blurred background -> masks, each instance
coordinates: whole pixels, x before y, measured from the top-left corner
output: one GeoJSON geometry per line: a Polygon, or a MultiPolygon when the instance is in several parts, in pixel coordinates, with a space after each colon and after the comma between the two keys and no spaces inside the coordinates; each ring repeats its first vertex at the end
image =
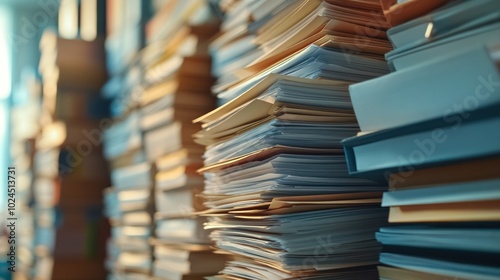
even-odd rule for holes
{"type": "MultiPolygon", "coordinates": [[[[57,72],[66,71],[64,63],[80,69],[81,63],[71,57],[86,47],[78,41],[91,43],[96,51],[79,54],[93,56],[100,54],[102,60],[99,64],[105,78],[103,38],[106,31],[106,1],[68,0],[1,0],[0,5],[0,127],[1,134],[0,145],[1,152],[0,168],[6,171],[0,174],[0,209],[2,229],[1,254],[3,258],[0,279],[35,279],[66,278],[62,274],[86,272],[77,267],[95,270],[86,276],[80,275],[81,279],[100,279],[99,272],[105,270],[96,264],[102,261],[105,245],[98,240],[105,238],[109,231],[101,213],[102,190],[107,178],[99,178],[100,182],[89,187],[90,192],[94,189],[94,196],[90,197],[77,188],[63,195],[60,191],[63,180],[58,163],[67,149],[71,146],[66,135],[66,126],[60,121],[72,118],[78,123],[88,120],[88,114],[64,116],[55,112],[56,99],[56,93],[79,91],[89,97],[92,90],[96,91],[102,86],[96,83],[89,87],[86,79],[81,79],[80,86],[57,72]],[[71,49],[58,48],[57,42],[59,37],[77,42],[71,49]],[[53,274],[54,262],[67,261],[57,269],[64,270],[53,274]],[[62,58],[65,62],[59,63],[64,52],[75,52],[62,58]],[[84,199],[75,200],[76,195],[84,199]]],[[[92,176],[82,162],[82,167],[73,169],[74,173],[67,181],[86,183],[92,176]]],[[[100,165],[106,167],[103,160],[100,165]]]]}

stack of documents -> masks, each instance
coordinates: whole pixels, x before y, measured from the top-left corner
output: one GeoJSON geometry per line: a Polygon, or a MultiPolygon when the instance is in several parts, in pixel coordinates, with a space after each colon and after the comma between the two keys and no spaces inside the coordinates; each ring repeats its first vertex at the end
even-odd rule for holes
{"type": "Polygon", "coordinates": [[[201,126],[191,123],[193,119],[213,109],[215,102],[210,90],[214,80],[211,73],[211,60],[208,50],[208,40],[218,29],[219,21],[213,14],[207,1],[192,0],[188,1],[170,0],[166,1],[155,1],[153,15],[144,28],[146,42],[144,48],[128,61],[128,70],[124,77],[110,81],[104,90],[106,95],[114,97],[113,107],[116,119],[112,127],[105,132],[106,153],[113,167],[113,186],[106,194],[107,213],[112,221],[116,221],[112,240],[109,244],[109,263],[114,270],[116,279],[134,279],[148,277],[159,279],[197,279],[218,272],[225,261],[223,257],[213,256],[208,235],[203,229],[204,218],[195,217],[194,212],[206,210],[198,195],[203,189],[203,177],[195,171],[202,167],[203,147],[195,143],[191,135],[199,130],[201,126]],[[190,254],[197,255],[199,250],[205,256],[212,256],[213,266],[191,261],[190,254]],[[156,252],[174,250],[183,253],[186,257],[156,252]],[[112,90],[123,89],[117,93],[112,90]]]}
{"type": "Polygon", "coordinates": [[[350,86],[353,105],[361,130],[358,136],[343,140],[349,173],[357,178],[365,178],[389,183],[389,191],[383,194],[382,206],[389,208],[389,222],[397,225],[382,227],[376,237],[384,246],[379,261],[387,266],[379,266],[380,279],[497,279],[500,274],[500,267],[497,261],[500,256],[500,247],[498,246],[500,213],[500,174],[498,170],[500,151],[499,115],[500,103],[497,92],[500,81],[499,15],[500,1],[453,1],[425,15],[403,23],[388,30],[388,35],[396,49],[385,56],[396,71],[384,76],[350,86]]]}
{"type": "Polygon", "coordinates": [[[145,276],[149,275],[152,265],[152,248],[149,243],[153,227],[152,217],[154,212],[153,205],[153,186],[154,166],[147,161],[140,126],[140,113],[136,110],[116,119],[112,125],[104,131],[102,138],[104,142],[104,153],[111,166],[111,180],[112,186],[104,192],[105,213],[109,220],[112,227],[111,234],[108,244],[106,267],[111,274],[123,278],[133,275],[141,274],[145,276]]]}
{"type": "Polygon", "coordinates": [[[202,214],[211,218],[204,228],[214,231],[210,235],[220,250],[234,254],[239,262],[232,262],[222,271],[222,275],[255,278],[262,274],[266,279],[276,277],[282,278],[313,276],[329,278],[347,273],[359,276],[360,271],[353,268],[344,272],[343,268],[361,267],[371,273],[380,249],[374,238],[374,231],[386,222],[387,212],[379,206],[381,193],[385,188],[367,180],[349,178],[344,157],[340,148],[340,140],[347,135],[353,135],[357,129],[347,96],[347,84],[335,81],[318,81],[272,74],[263,81],[273,81],[266,88],[262,83],[225,105],[199,119],[204,122],[204,130],[197,134],[199,141],[209,143],[205,155],[205,165],[201,170],[205,175],[205,189],[203,196],[209,209],[202,214]],[[249,102],[237,104],[246,98],[251,98],[249,102]],[[291,103],[285,101],[291,96],[291,103]],[[245,268],[252,263],[252,269],[245,268]],[[268,270],[275,271],[266,275],[268,270]],[[322,257],[318,258],[319,249],[322,257]]]}
{"type": "Polygon", "coordinates": [[[107,266],[109,270],[122,274],[135,273],[149,274],[152,264],[152,249],[149,243],[152,229],[152,190],[153,184],[152,179],[153,167],[147,162],[132,165],[114,168],[111,174],[113,187],[106,190],[105,195],[105,199],[106,213],[112,226],[111,238],[108,243],[109,248],[107,266]]]}
{"type": "Polygon", "coordinates": [[[203,146],[194,142],[192,135],[200,129],[200,125],[191,123],[193,119],[213,109],[215,105],[215,99],[212,95],[210,89],[214,81],[211,71],[211,58],[208,52],[208,39],[218,31],[219,21],[211,11],[208,2],[195,0],[185,0],[166,1],[149,22],[146,29],[148,43],[140,55],[140,61],[144,68],[141,91],[137,98],[140,116],[140,129],[143,136],[146,160],[155,165],[156,172],[154,176],[154,202],[155,206],[154,225],[154,261],[151,273],[155,279],[201,279],[220,270],[225,262],[225,257],[213,254],[207,232],[202,228],[206,218],[195,216],[196,212],[205,210],[203,203],[198,195],[203,191],[203,177],[195,171],[202,167],[203,146]]]}
{"type": "MultiPolygon", "coordinates": [[[[29,179],[31,187],[29,205],[33,206],[34,241],[32,270],[27,278],[46,279],[54,279],[67,278],[68,266],[74,275],[81,275],[84,271],[89,278],[102,278],[106,274],[103,265],[104,255],[98,248],[105,246],[108,225],[101,215],[102,192],[109,184],[109,174],[106,162],[102,155],[102,143],[100,133],[100,118],[107,116],[106,103],[98,105],[101,100],[98,92],[107,77],[104,62],[104,49],[103,38],[98,38],[90,42],[79,39],[65,39],[58,36],[56,32],[45,30],[40,41],[40,61],[38,69],[43,83],[41,99],[34,99],[38,108],[32,108],[23,112],[23,122],[30,121],[34,114],[38,114],[32,122],[31,126],[40,125],[33,136],[31,146],[33,155],[32,162],[27,164],[33,167],[33,177],[29,179]]],[[[26,252],[19,248],[19,254],[25,256],[26,252]]],[[[21,185],[28,183],[21,176],[21,185]]],[[[23,128],[30,130],[34,128],[29,126],[23,128]]],[[[26,268],[20,266],[19,270],[26,268]]]]}
{"type": "Polygon", "coordinates": [[[349,178],[340,140],[359,131],[347,89],[350,84],[380,76],[389,72],[382,55],[391,49],[384,31],[387,26],[378,1],[308,1],[233,1],[233,5],[221,3],[225,16],[221,32],[211,45],[214,56],[213,68],[219,79],[213,89],[219,100],[221,107],[193,121],[202,124],[202,130],[194,135],[196,142],[205,145],[204,166],[199,171],[205,175],[205,189],[202,194],[208,209],[200,214],[210,219],[205,225],[220,253],[230,253],[233,258],[219,274],[210,279],[337,279],[376,278],[376,265],[380,248],[373,236],[378,227],[386,224],[387,211],[380,207],[381,195],[385,187],[364,179],[349,178]],[[364,25],[369,16],[381,16],[380,24],[375,27],[364,25]]]}
{"type": "Polygon", "coordinates": [[[387,67],[380,57],[391,49],[384,30],[388,27],[378,1],[357,1],[315,0],[281,1],[267,1],[233,1],[233,5],[221,5],[226,11],[221,33],[211,44],[214,61],[213,68],[215,73],[219,78],[213,89],[222,103],[227,102],[263,79],[267,74],[272,73],[311,78],[333,79],[358,82],[387,73],[387,67]]]}
{"type": "Polygon", "coordinates": [[[110,78],[102,89],[102,96],[111,102],[110,110],[113,119],[106,119],[102,124],[102,139],[98,133],[95,137],[104,142],[104,153],[109,163],[112,185],[104,191],[105,214],[108,218],[111,225],[111,235],[107,244],[107,257],[105,265],[108,272],[108,279],[149,279],[151,271],[153,258],[153,251],[150,241],[153,232],[154,198],[154,178],[155,168],[153,163],[147,161],[143,136],[141,127],[142,115],[139,109],[144,67],[140,62],[140,51],[144,47],[146,22],[150,16],[151,10],[150,1],[129,1],[111,0],[106,2],[106,65],[110,78]]]}
{"type": "Polygon", "coordinates": [[[381,262],[392,267],[379,267],[380,277],[386,279],[398,279],[407,278],[414,274],[426,279],[438,279],[445,276],[457,279],[496,279],[500,273],[500,268],[497,261],[500,256],[500,248],[497,241],[500,237],[500,229],[497,224],[500,219],[500,176],[498,172],[499,155],[416,170],[410,175],[406,173],[395,173],[390,176],[391,190],[383,195],[382,207],[390,207],[389,223],[407,223],[406,225],[383,227],[377,234],[377,238],[384,246],[384,250],[380,257],[381,262]]]}

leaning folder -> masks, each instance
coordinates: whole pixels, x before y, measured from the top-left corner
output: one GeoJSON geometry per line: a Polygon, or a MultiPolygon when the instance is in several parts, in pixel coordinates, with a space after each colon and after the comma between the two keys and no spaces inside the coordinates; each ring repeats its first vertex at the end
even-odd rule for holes
{"type": "Polygon", "coordinates": [[[350,86],[350,92],[353,105],[361,130],[365,132],[374,131],[415,123],[444,116],[446,118],[453,113],[457,105],[465,111],[500,103],[500,73],[487,48],[480,46],[463,52],[424,63],[374,79],[359,83],[350,86]]]}
{"type": "Polygon", "coordinates": [[[380,131],[346,139],[342,141],[347,159],[349,173],[354,176],[383,181],[392,173],[403,172],[422,168],[435,166],[450,162],[461,161],[500,154],[500,117],[498,113],[500,109],[500,103],[492,106],[467,113],[459,113],[451,115],[446,118],[439,117],[432,120],[380,131]]]}

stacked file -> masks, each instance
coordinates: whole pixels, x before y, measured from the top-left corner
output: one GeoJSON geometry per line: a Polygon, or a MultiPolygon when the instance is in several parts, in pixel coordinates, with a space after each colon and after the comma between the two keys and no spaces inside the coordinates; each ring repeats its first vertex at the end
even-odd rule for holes
{"type": "MultiPolygon", "coordinates": [[[[155,171],[154,164],[147,162],[140,125],[141,117],[139,110],[135,109],[126,109],[125,113],[118,115],[102,134],[102,139],[104,143],[104,154],[109,162],[111,169],[111,180],[112,186],[104,191],[104,197],[105,213],[109,220],[112,227],[111,232],[111,237],[108,241],[106,266],[110,279],[142,279],[150,275],[152,265],[153,253],[149,240],[152,235],[153,228],[154,200],[154,183],[153,179],[155,171]]],[[[132,94],[130,90],[123,94],[132,94]]]]}
{"type": "Polygon", "coordinates": [[[105,271],[103,266],[104,256],[99,249],[104,246],[108,229],[106,221],[101,216],[102,190],[109,185],[109,176],[106,162],[102,156],[101,142],[94,137],[99,134],[101,118],[106,117],[108,111],[106,105],[102,103],[98,93],[106,78],[106,71],[104,63],[104,46],[102,37],[90,42],[77,39],[71,40],[61,38],[54,32],[46,30],[40,41],[41,54],[39,68],[43,84],[43,93],[39,121],[41,128],[35,139],[33,191],[34,218],[36,227],[35,246],[36,260],[34,278],[41,279],[75,279],[84,272],[90,278],[104,278],[105,271]],[[82,71],[89,75],[81,75],[82,71]],[[75,57],[74,52],[80,53],[75,57]]]}
{"type": "Polygon", "coordinates": [[[204,219],[194,214],[205,209],[204,205],[198,196],[203,190],[203,177],[195,171],[202,167],[203,147],[195,143],[191,135],[199,130],[201,126],[191,123],[193,119],[213,109],[215,102],[210,90],[214,80],[211,73],[211,59],[208,52],[208,40],[218,29],[219,21],[214,16],[207,1],[166,1],[145,27],[148,42],[141,55],[141,62],[144,66],[143,89],[138,100],[140,109],[140,125],[144,138],[144,143],[147,160],[155,164],[157,172],[154,179],[155,189],[155,218],[154,261],[152,274],[155,279],[203,279],[204,276],[213,274],[222,269],[226,257],[213,254],[207,233],[203,228],[204,219]]]}
{"type": "MultiPolygon", "coordinates": [[[[394,50],[386,55],[387,60],[394,69],[399,70],[407,68],[433,58],[442,56],[450,53],[462,51],[473,45],[498,43],[500,39],[498,37],[500,25],[498,12],[499,6],[498,1],[489,0],[471,1],[465,1],[451,1],[446,5],[421,17],[415,19],[393,27],[388,31],[388,35],[395,48],[394,50]]],[[[427,5],[433,5],[428,1],[414,1],[417,2],[428,2],[427,5]]]]}
{"type": "Polygon", "coordinates": [[[138,58],[140,50],[144,47],[145,39],[145,24],[149,18],[151,1],[132,0],[128,1],[111,0],[106,2],[106,67],[111,76],[101,91],[101,96],[111,103],[110,112],[113,119],[107,119],[102,122],[102,130],[94,135],[95,139],[104,142],[104,154],[111,168],[111,186],[104,191],[104,199],[105,213],[111,224],[111,235],[107,243],[107,255],[105,266],[108,271],[108,279],[149,279],[153,260],[153,252],[150,240],[153,231],[154,197],[154,183],[153,179],[155,171],[154,164],[147,161],[141,126],[141,113],[139,109],[138,93],[143,88],[141,83],[143,68],[138,58]]]}
{"type": "Polygon", "coordinates": [[[497,93],[500,79],[498,35],[498,26],[500,22],[498,1],[453,1],[429,14],[404,23],[389,30],[388,34],[396,49],[386,56],[397,71],[385,76],[350,86],[350,93],[361,130],[360,134],[343,142],[347,157],[349,172],[356,177],[389,182],[389,191],[383,194],[382,206],[389,207],[389,223],[406,224],[381,227],[376,238],[385,246],[379,260],[387,266],[379,266],[380,279],[497,279],[500,271],[497,260],[500,255],[498,243],[500,214],[498,158],[500,154],[500,136],[498,132],[500,104],[497,93]]]}
{"type": "Polygon", "coordinates": [[[220,8],[226,11],[222,31],[211,45],[215,62],[213,68],[219,78],[213,90],[222,106],[194,121],[202,124],[202,130],[195,135],[196,142],[206,145],[204,167],[199,170],[205,177],[205,189],[202,194],[208,209],[201,214],[210,218],[205,225],[220,252],[231,254],[233,258],[214,279],[372,279],[377,277],[375,266],[380,249],[373,235],[378,227],[386,224],[387,211],[380,207],[381,195],[385,187],[364,179],[350,178],[340,142],[344,137],[355,134],[359,129],[354,116],[348,90],[350,84],[386,74],[388,69],[382,55],[391,49],[385,35],[386,24],[378,1],[234,1],[223,1],[220,8]],[[374,16],[382,19],[377,26],[363,24],[374,16]]]}
{"type": "Polygon", "coordinates": [[[331,79],[357,82],[378,76],[387,72],[387,67],[381,56],[392,49],[384,31],[389,26],[384,18],[378,1],[335,1],[310,0],[306,1],[251,1],[238,1],[233,5],[228,7],[220,36],[213,41],[211,47],[214,57],[214,72],[219,78],[213,89],[222,103],[230,100],[257,83],[269,73],[277,73],[314,79],[331,79]]]}
{"type": "Polygon", "coordinates": [[[112,183],[113,187],[105,191],[105,199],[106,213],[112,225],[111,238],[108,242],[108,255],[107,268],[115,273],[117,277],[130,277],[130,275],[149,275],[152,264],[152,249],[149,243],[149,239],[152,231],[152,218],[153,208],[152,193],[153,183],[152,179],[153,169],[152,165],[146,162],[113,168],[111,175],[112,183]]]}

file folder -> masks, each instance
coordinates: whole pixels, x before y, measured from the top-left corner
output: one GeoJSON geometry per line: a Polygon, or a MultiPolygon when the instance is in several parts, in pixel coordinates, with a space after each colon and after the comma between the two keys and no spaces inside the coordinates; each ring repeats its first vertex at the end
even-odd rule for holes
{"type": "Polygon", "coordinates": [[[355,113],[362,131],[375,131],[419,122],[444,116],[445,118],[454,111],[456,105],[462,106],[462,110],[467,111],[471,108],[480,108],[500,102],[500,75],[499,70],[490,56],[489,49],[480,46],[469,50],[427,62],[377,78],[349,86],[350,92],[355,113]]]}
{"type": "Polygon", "coordinates": [[[346,139],[342,141],[347,161],[349,172],[353,176],[382,181],[386,180],[391,173],[403,172],[454,162],[496,155],[500,154],[500,114],[499,116],[500,104],[472,112],[465,119],[460,113],[451,116],[455,121],[451,122],[447,119],[440,118],[416,124],[389,129],[346,139]]]}

